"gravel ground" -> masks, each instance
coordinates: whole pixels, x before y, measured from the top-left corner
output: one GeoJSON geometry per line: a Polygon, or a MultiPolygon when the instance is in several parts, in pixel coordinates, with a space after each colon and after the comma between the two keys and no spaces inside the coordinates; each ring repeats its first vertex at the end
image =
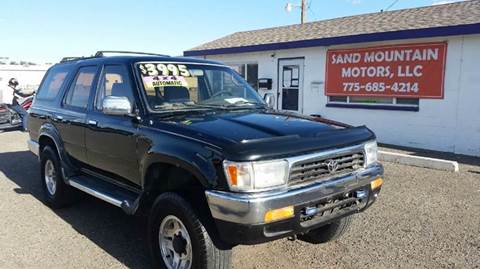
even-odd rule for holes
{"type": "MultiPolygon", "coordinates": [[[[350,231],[339,241],[322,245],[312,245],[299,241],[282,240],[255,246],[241,246],[234,249],[234,268],[390,268],[479,268],[480,262],[480,167],[474,161],[460,167],[460,174],[385,163],[386,174],[384,187],[377,203],[364,213],[357,216],[350,231]]],[[[120,210],[94,198],[85,198],[69,208],[53,211],[43,204],[39,180],[39,167],[35,156],[28,151],[25,142],[28,135],[18,132],[7,132],[0,135],[0,268],[149,268],[143,233],[145,221],[142,217],[129,217],[120,210]]]]}

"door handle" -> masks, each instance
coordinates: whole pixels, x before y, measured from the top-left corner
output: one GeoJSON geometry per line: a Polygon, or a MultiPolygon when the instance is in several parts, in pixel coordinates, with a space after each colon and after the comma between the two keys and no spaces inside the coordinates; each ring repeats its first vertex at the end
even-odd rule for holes
{"type": "Polygon", "coordinates": [[[93,120],[89,120],[87,121],[88,125],[96,126],[97,125],[97,121],[93,120]]]}

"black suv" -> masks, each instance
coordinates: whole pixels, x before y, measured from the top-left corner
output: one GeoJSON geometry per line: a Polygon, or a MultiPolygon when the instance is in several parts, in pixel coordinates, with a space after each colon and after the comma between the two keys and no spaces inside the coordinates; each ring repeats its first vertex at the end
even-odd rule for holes
{"type": "Polygon", "coordinates": [[[352,219],[352,214],[365,210],[375,201],[382,184],[383,166],[377,162],[377,147],[374,134],[366,126],[354,127],[320,118],[273,110],[259,96],[236,72],[221,63],[199,59],[151,55],[130,55],[110,56],[99,51],[94,57],[66,59],[50,68],[44,78],[29,113],[28,128],[30,136],[29,147],[39,158],[46,203],[54,208],[69,205],[78,189],[123,209],[126,214],[148,212],[148,244],[154,265],[163,268],[230,268],[231,248],[239,244],[256,244],[286,237],[296,238],[313,243],[322,243],[337,238],[345,231],[352,219]]]}

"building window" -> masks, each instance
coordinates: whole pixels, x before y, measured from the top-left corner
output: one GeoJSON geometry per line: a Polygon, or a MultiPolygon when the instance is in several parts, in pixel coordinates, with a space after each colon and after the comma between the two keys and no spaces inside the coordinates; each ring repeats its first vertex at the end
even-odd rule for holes
{"type": "Polygon", "coordinates": [[[254,63],[248,63],[242,64],[244,63],[240,64],[229,64],[229,66],[244,78],[249,84],[249,85],[255,89],[257,89],[258,85],[258,64],[254,63]]]}
{"type": "Polygon", "coordinates": [[[339,107],[356,108],[375,109],[394,110],[419,111],[419,98],[406,98],[384,97],[353,96],[328,96],[328,100],[327,107],[339,107]]]}
{"type": "Polygon", "coordinates": [[[396,98],[396,104],[399,105],[410,105],[417,106],[418,108],[419,103],[419,99],[417,98],[411,99],[413,98],[396,98]]]}

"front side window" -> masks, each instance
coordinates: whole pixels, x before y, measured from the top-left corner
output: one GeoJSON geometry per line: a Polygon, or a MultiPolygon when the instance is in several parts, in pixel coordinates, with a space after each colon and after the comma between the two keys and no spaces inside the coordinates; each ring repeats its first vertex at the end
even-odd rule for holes
{"type": "Polygon", "coordinates": [[[103,99],[108,96],[127,97],[132,105],[134,102],[133,91],[130,82],[128,78],[128,73],[126,67],[123,65],[106,65],[100,77],[100,82],[98,87],[96,100],[95,104],[95,108],[100,111],[104,110],[103,109],[103,99]]]}
{"type": "Polygon", "coordinates": [[[58,93],[65,81],[65,79],[68,73],[68,68],[64,67],[53,67],[47,74],[43,82],[38,91],[36,98],[41,99],[50,100],[55,99],[58,93]]]}
{"type": "Polygon", "coordinates": [[[264,106],[264,102],[251,86],[236,72],[225,66],[193,64],[154,62],[138,63],[137,66],[142,79],[146,97],[150,108],[155,111],[181,109],[196,107],[220,107],[224,108],[237,107],[251,107],[264,106]]]}
{"type": "Polygon", "coordinates": [[[65,98],[64,103],[65,105],[77,108],[83,109],[87,108],[88,102],[93,84],[94,79],[97,71],[97,66],[89,66],[80,68],[76,76],[75,80],[72,84],[65,98]]]}

